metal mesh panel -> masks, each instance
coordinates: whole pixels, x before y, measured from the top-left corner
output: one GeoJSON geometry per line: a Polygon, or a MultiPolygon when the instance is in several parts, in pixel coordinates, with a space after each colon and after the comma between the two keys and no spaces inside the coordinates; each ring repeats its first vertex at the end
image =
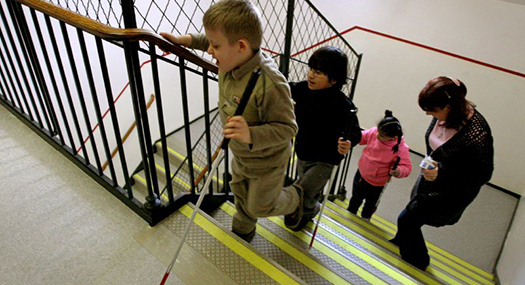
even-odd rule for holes
{"type": "MultiPolygon", "coordinates": [[[[355,76],[356,68],[358,60],[358,56],[346,42],[342,38],[338,37],[336,31],[322,18],[318,14],[310,5],[309,1],[302,1],[300,0],[295,2],[294,15],[294,23],[292,35],[292,42],[289,80],[294,81],[304,80],[308,70],[306,64],[314,51],[323,46],[331,45],[340,49],[348,56],[349,64],[348,68],[349,72],[348,77],[352,80],[355,76]]],[[[343,91],[348,94],[351,87],[351,80],[349,84],[344,87],[343,91]]]]}
{"type": "Polygon", "coordinates": [[[123,23],[122,10],[119,1],[115,1],[109,0],[104,1],[98,0],[99,1],[89,0],[49,0],[49,2],[72,11],[98,21],[107,25],[115,27],[124,28],[123,23]]]}
{"type": "MultiPolygon", "coordinates": [[[[202,18],[205,12],[214,2],[209,0],[186,0],[182,1],[178,0],[155,0],[153,1],[135,1],[135,11],[137,27],[154,31],[158,33],[163,32],[168,32],[178,35],[192,33],[203,33],[202,18]]],[[[203,51],[191,50],[197,55],[211,61],[213,58],[203,51]]],[[[201,68],[186,61],[186,65],[200,72],[201,68]]],[[[213,77],[217,76],[214,74],[209,74],[213,77]]]]}
{"type": "MultiPolygon", "coordinates": [[[[296,81],[303,80],[308,70],[305,65],[312,53],[319,47],[331,45],[339,48],[349,56],[349,84],[344,86],[344,92],[349,93],[355,75],[358,58],[356,53],[319,14],[308,0],[295,0],[293,27],[291,46],[291,59],[289,73],[289,81],[296,81]]],[[[202,17],[209,6],[217,1],[211,0],[156,0],[152,1],[134,1],[137,27],[159,32],[170,32],[176,34],[199,33],[203,32],[202,17]]],[[[277,58],[284,53],[284,47],[286,32],[286,21],[288,6],[288,0],[278,0],[272,1],[254,0],[254,4],[260,9],[263,21],[263,50],[277,58]]],[[[50,2],[109,25],[123,28],[122,10],[117,1],[69,0],[50,0],[50,2]]],[[[209,59],[212,58],[203,51],[193,51],[199,56],[209,59]]]]}
{"type": "MultiPolygon", "coordinates": [[[[195,180],[203,170],[204,167],[208,165],[208,155],[206,145],[206,137],[204,132],[195,143],[192,149],[192,155],[194,167],[195,180]]],[[[222,130],[222,124],[220,120],[218,112],[217,112],[210,121],[211,149],[211,155],[219,147],[223,137],[222,130]]],[[[189,185],[194,184],[190,181],[188,162],[187,164],[187,157],[173,173],[172,179],[178,179],[189,185]]],[[[211,174],[218,178],[212,182],[213,189],[216,191],[222,188],[222,184],[218,181],[221,179],[223,171],[219,169],[216,171],[218,172],[211,174]]],[[[207,174],[198,182],[197,190],[200,191],[204,185],[208,174],[207,174]]]]}

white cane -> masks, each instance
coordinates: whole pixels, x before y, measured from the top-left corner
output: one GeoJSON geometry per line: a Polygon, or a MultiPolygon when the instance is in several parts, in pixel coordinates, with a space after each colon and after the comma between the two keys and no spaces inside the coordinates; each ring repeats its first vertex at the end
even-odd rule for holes
{"type": "Polygon", "coordinates": [[[326,203],[328,199],[328,194],[333,185],[338,168],[337,164],[333,169],[331,173],[330,179],[326,185],[323,194],[324,196],[322,205],[320,210],[318,219],[309,245],[309,248],[311,248],[313,244],[319,224],[322,217],[322,214],[324,210],[326,203]]]}
{"type": "MultiPolygon", "coordinates": [[[[179,245],[171,262],[167,268],[160,285],[164,285],[175,263],[190,230],[196,215],[199,210],[200,212],[200,206],[202,202],[204,197],[208,191],[209,185],[212,181],[213,175],[209,175],[205,182],[204,187],[200,194],[199,198],[188,223],[186,226],[184,233],[180,241],[179,245]]],[[[258,77],[260,74],[260,70],[254,70],[248,82],[241,99],[239,103],[235,112],[234,116],[238,116],[242,115],[257,81],[258,77]]],[[[224,155],[224,151],[227,150],[230,139],[226,138],[222,141],[219,152],[212,166],[210,173],[215,172],[218,166],[224,155]]]]}

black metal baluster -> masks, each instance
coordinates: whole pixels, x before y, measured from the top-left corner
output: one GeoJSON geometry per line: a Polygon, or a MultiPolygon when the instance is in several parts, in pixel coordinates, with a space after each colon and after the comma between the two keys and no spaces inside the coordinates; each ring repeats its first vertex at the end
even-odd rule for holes
{"type": "MultiPolygon", "coordinates": [[[[99,103],[90,63],[85,40],[82,30],[77,28],[77,33],[84,63],[86,74],[91,92],[92,99],[98,124],[100,130],[100,134],[102,139],[103,146],[110,169],[110,174],[113,181],[113,186],[118,185],[114,168],[111,157],[111,152],[108,143],[105,127],[102,116],[99,103]]],[[[103,169],[98,167],[99,175],[103,174],[103,169]]]]}
{"type": "MultiPolygon", "coordinates": [[[[83,151],[84,157],[86,164],[89,164],[89,158],[86,151],[81,131],[80,126],[71,94],[70,89],[67,82],[67,79],[62,61],[54,32],[50,19],[49,15],[44,15],[48,32],[50,37],[50,41],[52,44],[54,54],[57,61],[57,66],[59,70],[64,89],[71,114],[78,138],[80,144],[83,151]]],[[[76,154],[77,149],[72,135],[69,137],[74,156],[76,154]]],[[[70,126],[66,117],[65,121],[67,126],[70,126]]]]}
{"type": "MultiPolygon", "coordinates": [[[[1,75],[3,82],[3,86],[5,83],[5,90],[2,85],[2,89],[2,96],[4,96],[4,100],[6,100],[10,102],[15,108],[17,106],[16,105],[8,83],[9,83],[4,73],[3,69],[5,69],[7,74],[8,70],[4,57],[2,52],[0,52],[0,59],[2,60],[2,64],[3,70],[1,67],[0,70],[1,75]]],[[[20,102],[18,100],[18,102],[20,106],[20,102]]]]}
{"type": "Polygon", "coordinates": [[[157,56],[155,50],[155,45],[150,43],[150,51],[152,72],[157,108],[157,113],[159,124],[160,138],[161,136],[162,149],[164,164],[167,187],[168,197],[170,203],[174,203],[173,190],[171,180],[171,175],[169,158],[168,153],[165,127],[162,101],[158,69],[157,56]]]}
{"type": "Polygon", "coordinates": [[[0,83],[0,88],[1,94],[2,99],[9,103],[13,106],[16,107],[15,103],[10,93],[11,92],[6,92],[4,88],[4,83],[6,87],[6,90],[8,87],[7,82],[3,71],[0,67],[0,76],[2,80],[0,83]]]}
{"type": "MultiPolygon", "coordinates": [[[[123,147],[122,143],[122,139],[118,123],[116,110],[115,110],[113,98],[113,94],[109,77],[105,54],[102,41],[99,37],[95,37],[98,51],[101,70],[105,86],[106,94],[114,131],[117,145],[125,182],[125,187],[127,190],[129,200],[133,198],[133,194],[131,186],[131,178],[128,173],[127,164],[123,147]]],[[[113,163],[110,160],[109,163],[113,163]]]]}
{"type": "MultiPolygon", "coordinates": [[[[18,50],[15,44],[14,38],[9,28],[5,14],[2,8],[0,12],[7,33],[16,62],[19,68],[20,73],[24,82],[24,85],[27,91],[27,95],[24,95],[24,90],[18,76],[15,76],[17,80],[19,86],[19,90],[22,97],[26,105],[28,110],[28,114],[33,122],[35,122],[38,127],[43,128],[42,120],[38,112],[33,96],[30,96],[31,92],[31,88],[29,87],[29,83],[21,61],[20,56],[18,53],[18,50]],[[35,115],[31,112],[29,104],[26,97],[28,95],[35,115]]],[[[16,75],[17,70],[10,56],[9,55],[12,71],[16,75]]],[[[12,15],[9,3],[8,5],[8,9],[12,15]]],[[[5,51],[8,52],[7,46],[5,46],[5,51]]],[[[3,44],[6,45],[6,43],[3,44]]]]}
{"type": "MultiPolygon", "coordinates": [[[[206,136],[206,154],[207,158],[208,168],[209,175],[214,175],[211,173],[212,165],[212,159],[211,140],[210,117],[209,99],[208,70],[203,69],[203,85],[204,107],[205,130],[206,136]]],[[[213,186],[211,182],[209,188],[209,193],[212,194],[213,192],[213,186]]]]}
{"type": "Polygon", "coordinates": [[[124,46],[132,96],[133,106],[135,114],[137,130],[143,163],[144,170],[146,175],[146,180],[148,195],[146,198],[147,201],[144,205],[145,209],[152,210],[159,207],[161,203],[158,197],[158,188],[157,179],[155,171],[155,162],[153,158],[151,140],[149,132],[149,125],[147,122],[147,113],[142,84],[142,80],[140,72],[140,63],[138,57],[138,43],[125,41],[124,46]]]}
{"type": "Polygon", "coordinates": [[[184,126],[186,142],[186,147],[188,167],[189,174],[191,185],[191,193],[196,194],[195,187],[195,181],[193,163],[192,149],[190,128],[189,113],[186,82],[185,67],[185,62],[183,58],[179,56],[179,66],[180,76],[181,92],[183,112],[184,126]]]}
{"type": "MultiPolygon", "coordinates": [[[[34,9],[30,9],[34,25],[39,41],[47,68],[49,73],[49,77],[53,87],[55,93],[55,97],[59,107],[59,110],[61,114],[69,140],[72,141],[72,136],[68,121],[65,115],[63,104],[61,100],[59,91],[52,68],[40,26],[34,9]]],[[[58,122],[56,122],[56,129],[60,140],[62,145],[65,145],[64,139],[58,122]]],[[[51,109],[53,113],[55,112],[52,106],[52,103],[50,102],[51,109]]]]}
{"type": "Polygon", "coordinates": [[[280,59],[280,64],[279,68],[283,75],[288,78],[290,62],[291,48],[292,42],[292,38],[294,19],[294,14],[295,0],[288,0],[287,12],[287,16],[285,36],[285,41],[283,54],[280,59]]]}
{"type": "MultiPolygon", "coordinates": [[[[87,130],[89,140],[91,141],[92,150],[95,158],[96,164],[97,169],[101,170],[101,165],[99,156],[89,117],[79,77],[69,37],[66,26],[64,22],[60,22],[62,32],[70,64],[71,71],[74,79],[80,104],[81,109],[84,117],[85,126],[87,130]]],[[[83,149],[86,161],[89,165],[87,153],[85,147],[81,148],[83,149]]]]}
{"type": "MultiPolygon", "coordinates": [[[[21,96],[25,103],[27,110],[27,114],[26,112],[16,88],[14,81],[8,66],[8,62],[6,61],[5,57],[9,60],[9,65],[14,74],[16,75],[16,70],[14,69],[14,65],[4,37],[3,33],[0,33],[0,40],[3,45],[3,50],[7,55],[4,57],[3,53],[0,53],[0,56],[7,74],[11,87],[12,92],[14,97],[15,97],[20,109],[20,113],[29,115],[30,120],[34,120],[33,119],[32,113],[26,99],[23,95],[21,96]]],[[[18,76],[15,76],[14,76],[19,88],[19,90],[23,90],[18,76]]],[[[4,11],[3,10],[0,4],[0,10],[4,11]]]]}
{"type": "Polygon", "coordinates": [[[13,19],[13,24],[16,28],[18,38],[23,51],[23,54],[26,65],[24,69],[29,73],[40,108],[45,122],[51,134],[55,133],[54,129],[55,125],[51,123],[53,115],[49,112],[45,105],[50,105],[47,99],[47,88],[44,82],[39,62],[34,51],[32,40],[29,33],[21,5],[17,2],[11,2],[12,4],[11,9],[17,20],[13,19]]]}

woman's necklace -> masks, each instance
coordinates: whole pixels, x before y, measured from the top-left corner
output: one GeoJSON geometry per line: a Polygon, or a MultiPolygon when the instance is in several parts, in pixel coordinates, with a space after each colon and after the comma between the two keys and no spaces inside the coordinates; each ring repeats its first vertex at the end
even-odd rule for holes
{"type": "Polygon", "coordinates": [[[445,133],[446,127],[444,126],[445,122],[439,121],[437,122],[438,132],[437,138],[441,140],[443,137],[445,133]]]}
{"type": "Polygon", "coordinates": [[[443,128],[445,127],[441,128],[440,133],[438,135],[438,139],[441,139],[443,136],[445,128],[443,128]]]}

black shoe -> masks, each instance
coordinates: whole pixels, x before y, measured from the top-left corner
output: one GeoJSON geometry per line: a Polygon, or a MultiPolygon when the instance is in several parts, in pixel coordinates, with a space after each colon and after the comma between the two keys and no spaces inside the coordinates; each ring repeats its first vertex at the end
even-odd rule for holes
{"type": "Polygon", "coordinates": [[[399,246],[399,242],[395,236],[394,238],[390,239],[389,242],[397,246],[399,246]]]}
{"type": "Polygon", "coordinates": [[[316,203],[314,211],[315,212],[307,215],[303,213],[302,219],[296,227],[291,230],[295,231],[301,231],[309,222],[314,220],[314,219],[320,211],[320,207],[321,207],[319,203],[316,203]]]}
{"type": "Polygon", "coordinates": [[[342,188],[340,188],[337,195],[333,195],[336,196],[334,197],[342,201],[344,201],[346,198],[347,191],[346,190],[343,186],[342,188]]]}
{"type": "Polygon", "coordinates": [[[256,231],[256,229],[246,234],[243,234],[236,231],[232,229],[232,232],[242,239],[249,243],[252,241],[255,235],[256,231]]]}
{"type": "Polygon", "coordinates": [[[293,186],[296,190],[299,196],[299,204],[295,211],[291,214],[285,215],[285,224],[289,229],[294,230],[298,227],[302,219],[303,213],[303,189],[301,186],[294,184],[293,186]]]}

